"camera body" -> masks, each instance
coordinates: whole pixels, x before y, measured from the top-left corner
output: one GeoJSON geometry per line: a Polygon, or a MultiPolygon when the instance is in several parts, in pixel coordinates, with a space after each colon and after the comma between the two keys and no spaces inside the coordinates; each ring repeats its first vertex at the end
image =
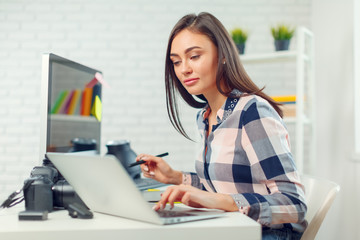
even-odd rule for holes
{"type": "Polygon", "coordinates": [[[49,212],[53,210],[53,195],[52,188],[57,179],[58,174],[55,168],[43,166],[38,166],[33,168],[31,172],[30,178],[25,180],[25,185],[28,185],[28,187],[24,189],[25,209],[31,211],[43,211],[47,210],[49,212]]]}
{"type": "Polygon", "coordinates": [[[24,189],[25,209],[28,211],[46,211],[50,212],[57,208],[62,209],[67,209],[69,204],[78,203],[86,206],[85,204],[76,193],[70,184],[65,180],[61,174],[49,160],[46,157],[43,161],[43,165],[34,167],[32,170],[29,178],[25,180],[25,185],[29,183],[27,188],[24,189]]]}

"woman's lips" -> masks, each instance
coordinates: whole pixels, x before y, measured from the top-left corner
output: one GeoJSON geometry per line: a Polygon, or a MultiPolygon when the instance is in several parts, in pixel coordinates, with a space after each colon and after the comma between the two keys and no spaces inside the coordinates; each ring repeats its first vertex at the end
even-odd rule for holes
{"type": "Polygon", "coordinates": [[[200,78],[192,78],[184,80],[184,84],[187,86],[190,86],[196,83],[199,79],[200,78]]]}

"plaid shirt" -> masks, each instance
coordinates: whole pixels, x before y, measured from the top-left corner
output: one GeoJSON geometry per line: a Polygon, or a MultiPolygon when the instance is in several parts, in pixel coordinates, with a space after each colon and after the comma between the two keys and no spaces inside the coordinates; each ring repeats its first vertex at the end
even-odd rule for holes
{"type": "Polygon", "coordinates": [[[259,96],[251,95],[241,96],[241,92],[237,90],[232,90],[231,95],[217,113],[217,124],[213,126],[212,132],[207,136],[209,108],[208,106],[199,112],[197,116],[198,127],[202,138],[201,145],[201,151],[195,165],[197,174],[193,173],[184,173],[183,183],[214,192],[230,194],[241,212],[252,218],[265,227],[276,228],[287,227],[303,233],[307,224],[304,218],[306,211],[304,195],[304,188],[300,181],[290,150],[290,142],[287,130],[281,118],[268,102],[259,96]]]}

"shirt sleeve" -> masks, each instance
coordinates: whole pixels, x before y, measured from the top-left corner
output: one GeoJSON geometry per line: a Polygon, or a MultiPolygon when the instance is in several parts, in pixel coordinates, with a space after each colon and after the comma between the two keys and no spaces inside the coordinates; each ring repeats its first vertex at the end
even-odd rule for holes
{"type": "Polygon", "coordinates": [[[251,167],[252,179],[254,186],[260,184],[265,185],[268,192],[266,195],[255,193],[256,189],[251,193],[231,194],[240,211],[265,226],[288,223],[300,223],[304,221],[306,210],[306,206],[304,196],[304,188],[300,181],[290,150],[290,143],[287,130],[281,119],[273,108],[266,102],[252,102],[243,112],[241,118],[241,143],[250,162],[251,167]]]}
{"type": "Polygon", "coordinates": [[[182,172],[183,176],[183,179],[182,184],[186,185],[190,185],[197,188],[202,189],[204,189],[203,184],[201,183],[199,178],[197,174],[192,172],[182,172]]]}

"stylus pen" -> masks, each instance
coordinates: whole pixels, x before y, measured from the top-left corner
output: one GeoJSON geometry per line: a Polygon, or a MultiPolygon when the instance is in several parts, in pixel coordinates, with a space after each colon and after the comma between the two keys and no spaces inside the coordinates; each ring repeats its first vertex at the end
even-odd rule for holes
{"type": "MultiPolygon", "coordinates": [[[[135,162],[129,165],[128,167],[131,167],[136,166],[147,162],[143,160],[141,160],[136,162],[135,162]]],[[[159,154],[154,157],[163,157],[168,155],[170,153],[166,152],[165,153],[159,154]]]]}

